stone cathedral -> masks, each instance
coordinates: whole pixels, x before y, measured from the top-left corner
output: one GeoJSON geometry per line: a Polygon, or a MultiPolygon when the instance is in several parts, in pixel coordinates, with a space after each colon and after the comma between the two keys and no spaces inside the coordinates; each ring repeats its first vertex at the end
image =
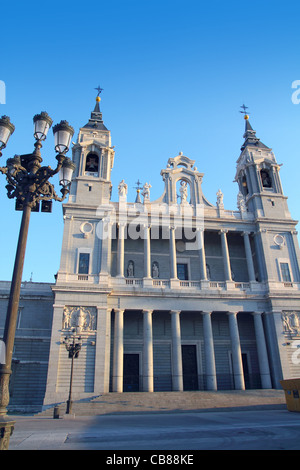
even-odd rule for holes
{"type": "Polygon", "coordinates": [[[112,187],[111,176],[116,158],[110,132],[104,124],[98,96],[89,120],[79,131],[77,142],[73,147],[73,160],[76,165],[68,202],[63,204],[64,228],[60,266],[48,302],[52,324],[48,338],[44,341],[47,352],[42,373],[43,406],[65,401],[68,396],[70,377],[70,361],[63,342],[65,337],[75,333],[81,337],[82,347],[75,364],[73,391],[74,400],[110,392],[212,390],[280,388],[280,379],[300,377],[300,359],[297,355],[297,347],[300,342],[300,297],[299,250],[295,220],[291,216],[281,184],[279,172],[280,168],[271,149],[260,141],[245,114],[245,130],[235,172],[238,210],[225,210],[222,192],[218,191],[216,204],[209,203],[202,191],[203,174],[195,166],[196,162],[181,153],[169,159],[161,173],[164,189],[160,198],[152,202],[150,182],[137,189],[136,201],[127,201],[127,181],[119,181],[117,202],[111,200],[112,187]]]}

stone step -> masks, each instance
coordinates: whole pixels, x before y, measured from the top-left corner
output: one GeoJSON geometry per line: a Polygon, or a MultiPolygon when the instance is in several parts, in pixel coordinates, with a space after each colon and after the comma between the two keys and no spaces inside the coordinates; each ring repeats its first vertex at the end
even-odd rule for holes
{"type": "MultiPolygon", "coordinates": [[[[283,390],[275,390],[256,390],[217,392],[200,391],[196,392],[158,392],[148,393],[144,392],[128,393],[109,393],[98,396],[86,401],[74,401],[72,407],[72,414],[76,416],[86,416],[116,413],[175,412],[194,411],[248,407],[260,407],[264,406],[271,407],[285,406],[285,396],[283,390]]],[[[38,414],[45,416],[52,416],[54,407],[52,407],[38,414]]],[[[60,409],[60,416],[65,415],[66,404],[64,403],[59,405],[60,409]]]]}

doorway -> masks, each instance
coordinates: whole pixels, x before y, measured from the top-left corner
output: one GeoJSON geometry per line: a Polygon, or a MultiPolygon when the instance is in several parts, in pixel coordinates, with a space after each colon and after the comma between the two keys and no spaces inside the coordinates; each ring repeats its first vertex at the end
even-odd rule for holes
{"type": "Polygon", "coordinates": [[[182,357],[183,379],[183,387],[185,391],[198,390],[198,383],[197,360],[197,350],[196,345],[182,345],[182,357]]]}
{"type": "Polygon", "coordinates": [[[124,354],[123,375],[123,392],[135,392],[139,391],[139,354],[124,354]]]}

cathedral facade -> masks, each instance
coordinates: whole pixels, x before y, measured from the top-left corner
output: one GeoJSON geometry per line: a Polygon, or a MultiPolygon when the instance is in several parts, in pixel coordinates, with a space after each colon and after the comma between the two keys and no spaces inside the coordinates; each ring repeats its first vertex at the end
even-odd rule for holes
{"type": "Polygon", "coordinates": [[[300,366],[296,349],[300,339],[299,252],[295,220],[290,215],[281,184],[278,166],[273,151],[258,139],[246,115],[244,139],[237,162],[235,179],[238,187],[238,211],[224,209],[222,192],[218,192],[216,205],[211,204],[202,193],[203,174],[198,171],[194,161],[181,153],[169,159],[161,174],[164,185],[163,195],[152,202],[150,182],[138,189],[135,202],[127,201],[127,184],[123,179],[118,186],[118,201],[111,201],[111,178],[115,155],[110,132],[103,123],[99,97],[87,124],[80,129],[77,142],[73,148],[73,160],[76,165],[68,202],[63,205],[64,229],[60,267],[52,289],[54,298],[53,318],[44,406],[63,401],[68,397],[70,378],[70,361],[63,340],[70,335],[80,336],[82,344],[74,369],[73,399],[86,398],[106,392],[208,390],[220,390],[254,388],[280,388],[280,379],[300,376],[300,366]]]}

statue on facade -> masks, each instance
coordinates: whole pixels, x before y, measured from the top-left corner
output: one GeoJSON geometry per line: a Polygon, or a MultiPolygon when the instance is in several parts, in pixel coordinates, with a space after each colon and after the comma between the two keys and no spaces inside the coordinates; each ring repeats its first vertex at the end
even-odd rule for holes
{"type": "Polygon", "coordinates": [[[221,190],[220,188],[216,194],[217,196],[217,206],[223,206],[223,194],[221,190]]]}
{"type": "Polygon", "coordinates": [[[143,187],[142,195],[144,198],[144,202],[146,202],[150,201],[150,188],[152,187],[150,183],[145,183],[143,187]]]}
{"type": "Polygon", "coordinates": [[[157,262],[153,262],[152,269],[152,278],[159,278],[159,266],[157,262]]]}
{"type": "Polygon", "coordinates": [[[130,277],[134,277],[134,263],[131,259],[128,263],[127,272],[127,276],[130,277]]]}
{"type": "Polygon", "coordinates": [[[122,180],[119,184],[118,188],[119,196],[124,197],[127,195],[128,187],[123,178],[122,180]]]}
{"type": "Polygon", "coordinates": [[[242,212],[246,212],[247,210],[245,198],[241,192],[239,192],[237,198],[237,206],[241,213],[242,212]]]}
{"type": "Polygon", "coordinates": [[[183,180],[180,183],[180,190],[181,204],[183,204],[187,203],[188,192],[187,189],[187,182],[183,180]]]}

